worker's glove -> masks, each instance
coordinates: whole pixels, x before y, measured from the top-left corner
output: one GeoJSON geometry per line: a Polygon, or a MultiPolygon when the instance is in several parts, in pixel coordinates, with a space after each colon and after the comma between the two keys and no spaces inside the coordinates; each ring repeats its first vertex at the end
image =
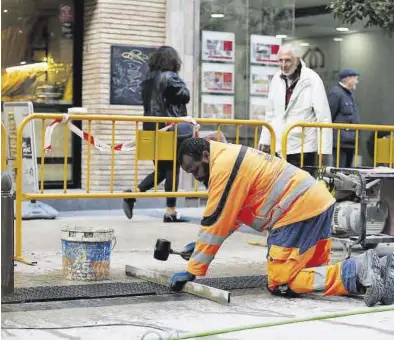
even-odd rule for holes
{"type": "Polygon", "coordinates": [[[181,257],[187,261],[189,260],[194,251],[196,243],[194,242],[190,242],[192,243],[187,244],[183,249],[181,253],[181,257]]]}
{"type": "Polygon", "coordinates": [[[178,292],[182,289],[185,283],[189,281],[193,281],[195,279],[195,275],[192,274],[188,272],[182,272],[180,273],[176,273],[172,275],[168,282],[171,289],[172,290],[178,292]]]}

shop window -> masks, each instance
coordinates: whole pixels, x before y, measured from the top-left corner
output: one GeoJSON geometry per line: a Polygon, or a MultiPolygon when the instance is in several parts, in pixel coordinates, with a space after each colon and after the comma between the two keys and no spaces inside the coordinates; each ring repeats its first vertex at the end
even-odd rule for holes
{"type": "MultiPolygon", "coordinates": [[[[199,82],[200,100],[198,107],[200,117],[204,118],[258,120],[264,120],[269,83],[273,76],[279,69],[277,54],[280,45],[285,42],[284,38],[292,35],[294,31],[294,1],[290,0],[286,1],[236,0],[201,0],[200,5],[200,78],[199,82]]],[[[238,142],[252,146],[255,135],[254,129],[244,127],[239,130],[238,142]]],[[[232,142],[236,141],[236,128],[223,126],[222,130],[228,141],[232,142]]],[[[204,128],[214,130],[213,126],[204,128]]]]}
{"type": "Polygon", "coordinates": [[[71,105],[73,101],[73,33],[74,17],[72,0],[42,0],[38,1],[26,0],[2,0],[2,29],[1,70],[2,74],[1,93],[3,102],[18,101],[29,101],[42,104],[58,104],[71,105]]]}
{"type": "MultiPolygon", "coordinates": [[[[83,16],[84,0],[2,0],[1,26],[2,32],[1,67],[1,102],[19,102],[32,101],[34,108],[34,112],[45,113],[65,113],[69,107],[83,105],[81,101],[83,16]]],[[[68,160],[67,179],[69,188],[76,188],[80,187],[81,157],[81,141],[69,131],[60,126],[56,131],[56,137],[52,138],[53,152],[49,155],[45,155],[44,188],[61,188],[63,184],[64,143],[65,133],[68,133],[68,160]]],[[[41,121],[36,121],[35,127],[38,174],[40,174],[41,160],[44,155],[41,154],[41,121]]],[[[45,125],[49,124],[52,120],[46,119],[45,125]]],[[[80,122],[75,122],[76,125],[80,126],[80,122]]]]}

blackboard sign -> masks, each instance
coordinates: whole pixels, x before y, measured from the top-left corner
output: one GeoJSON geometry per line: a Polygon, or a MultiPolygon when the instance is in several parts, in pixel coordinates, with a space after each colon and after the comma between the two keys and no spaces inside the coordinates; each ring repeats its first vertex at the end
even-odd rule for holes
{"type": "Polygon", "coordinates": [[[111,47],[111,65],[110,88],[110,104],[117,105],[142,105],[141,93],[140,88],[140,84],[145,78],[148,72],[148,68],[147,61],[150,54],[158,48],[156,47],[135,46],[113,45],[111,47]]]}

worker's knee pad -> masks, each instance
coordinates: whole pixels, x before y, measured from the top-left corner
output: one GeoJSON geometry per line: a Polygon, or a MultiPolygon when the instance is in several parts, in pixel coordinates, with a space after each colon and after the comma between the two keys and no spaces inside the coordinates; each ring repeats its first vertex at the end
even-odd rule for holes
{"type": "Polygon", "coordinates": [[[287,284],[283,284],[285,285],[281,285],[274,288],[269,288],[271,287],[267,286],[268,291],[272,294],[278,296],[294,298],[299,296],[300,294],[295,293],[294,291],[289,288],[287,284]]]}

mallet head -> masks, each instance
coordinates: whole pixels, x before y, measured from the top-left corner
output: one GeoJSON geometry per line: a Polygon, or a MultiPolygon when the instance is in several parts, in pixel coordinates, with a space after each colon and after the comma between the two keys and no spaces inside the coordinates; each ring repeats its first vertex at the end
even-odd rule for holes
{"type": "Polygon", "coordinates": [[[163,239],[157,239],[156,244],[154,250],[154,258],[161,261],[165,261],[168,259],[169,255],[171,252],[171,242],[167,240],[163,239]]]}

